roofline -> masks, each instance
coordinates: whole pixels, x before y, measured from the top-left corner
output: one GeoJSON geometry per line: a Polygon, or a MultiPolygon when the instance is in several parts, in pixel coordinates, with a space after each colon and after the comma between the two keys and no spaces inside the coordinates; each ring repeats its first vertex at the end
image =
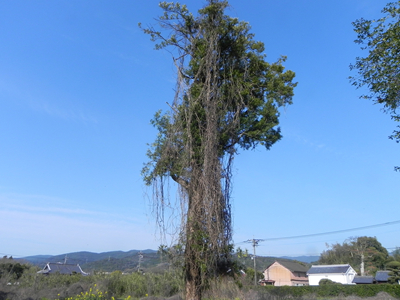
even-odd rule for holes
{"type": "Polygon", "coordinates": [[[310,275],[309,270],[310,272],[311,268],[320,266],[321,267],[343,267],[348,266],[346,272],[339,272],[321,273],[311,273],[311,275],[318,275],[325,274],[323,275],[330,274],[340,274],[345,275],[349,273],[349,271],[354,271],[356,274],[357,276],[357,273],[354,268],[352,268],[350,264],[344,264],[340,265],[312,265],[312,267],[308,270],[307,274],[308,276],[310,275]]]}
{"type": "Polygon", "coordinates": [[[337,267],[348,266],[352,267],[351,266],[350,264],[333,264],[329,265],[312,265],[312,267],[337,267]]]}
{"type": "MultiPolygon", "coordinates": [[[[270,267],[274,264],[276,263],[280,263],[278,264],[285,268],[292,273],[295,272],[302,272],[304,271],[296,270],[291,270],[281,263],[280,261],[276,260],[274,260],[276,261],[267,266],[264,270],[264,272],[270,267]]],[[[291,263],[296,263],[300,265],[301,265],[300,263],[296,262],[288,262],[291,263]]],[[[308,272],[306,271],[305,271],[306,273],[308,272]]]]}

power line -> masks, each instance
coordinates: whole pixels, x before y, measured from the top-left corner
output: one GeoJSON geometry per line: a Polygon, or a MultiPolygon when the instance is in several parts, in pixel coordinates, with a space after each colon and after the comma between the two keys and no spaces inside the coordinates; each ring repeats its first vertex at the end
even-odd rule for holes
{"type": "Polygon", "coordinates": [[[390,247],[385,249],[390,250],[394,249],[395,250],[400,249],[399,247],[390,247]]]}
{"type": "Polygon", "coordinates": [[[0,253],[0,255],[11,256],[15,258],[22,257],[20,258],[25,257],[29,256],[27,255],[23,256],[25,255],[18,255],[7,253],[0,253]]]}
{"type": "MultiPolygon", "coordinates": [[[[272,238],[258,239],[258,241],[273,241],[282,240],[295,239],[302,238],[319,236],[333,234],[348,232],[354,231],[379,227],[392,225],[400,223],[400,219],[396,221],[388,222],[384,223],[366,226],[353,228],[349,229],[339,230],[327,232],[318,233],[302,235],[272,238]]],[[[243,241],[243,243],[249,241],[247,240],[248,241],[243,241]]]]}

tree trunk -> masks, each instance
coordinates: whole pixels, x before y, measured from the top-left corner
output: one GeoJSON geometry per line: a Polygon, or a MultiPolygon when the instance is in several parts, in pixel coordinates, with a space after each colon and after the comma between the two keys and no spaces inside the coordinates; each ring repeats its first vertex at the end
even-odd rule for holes
{"type": "MultiPolygon", "coordinates": [[[[186,288],[186,300],[201,300],[202,296],[201,283],[201,272],[195,261],[195,256],[192,249],[187,250],[186,247],[185,256],[185,266],[186,288]]],[[[187,245],[187,247],[191,248],[191,245],[187,245]]]]}
{"type": "Polygon", "coordinates": [[[361,256],[361,263],[360,270],[361,276],[364,276],[365,275],[364,264],[364,254],[362,251],[361,256]]]}
{"type": "Polygon", "coordinates": [[[202,296],[202,277],[201,264],[205,262],[202,261],[202,250],[204,246],[202,242],[202,234],[203,234],[201,225],[202,219],[202,192],[199,188],[199,175],[197,178],[191,181],[191,192],[189,192],[189,201],[186,226],[186,235],[185,258],[185,272],[186,294],[186,300],[201,300],[202,296]]]}

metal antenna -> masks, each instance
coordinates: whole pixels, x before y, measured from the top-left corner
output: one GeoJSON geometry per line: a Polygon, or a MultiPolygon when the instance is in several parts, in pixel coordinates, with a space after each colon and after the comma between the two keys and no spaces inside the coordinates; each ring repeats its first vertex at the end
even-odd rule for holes
{"type": "Polygon", "coordinates": [[[143,255],[141,251],[138,253],[139,258],[138,265],[138,273],[140,271],[140,267],[143,257],[143,255]]]}

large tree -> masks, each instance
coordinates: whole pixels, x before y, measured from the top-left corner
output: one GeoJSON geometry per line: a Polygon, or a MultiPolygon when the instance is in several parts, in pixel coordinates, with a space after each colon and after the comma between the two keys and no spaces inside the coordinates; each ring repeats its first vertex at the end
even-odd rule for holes
{"type": "Polygon", "coordinates": [[[164,13],[157,20],[159,30],[151,26],[143,29],[153,40],[158,42],[156,49],[168,48],[171,52],[177,69],[176,95],[170,106],[171,110],[165,114],[158,112],[152,122],[159,132],[156,140],[151,146],[148,152],[149,161],[143,169],[145,183],[153,186],[156,205],[161,212],[158,216],[162,218],[162,212],[168,203],[164,187],[167,177],[178,183],[181,202],[182,222],[181,242],[184,246],[186,293],[186,299],[200,299],[208,279],[229,269],[232,235],[230,202],[232,161],[239,148],[248,149],[261,145],[268,149],[282,137],[278,125],[279,107],[292,103],[294,72],[285,71],[283,65],[284,57],[271,64],[265,61],[264,44],[253,40],[254,35],[249,32],[250,25],[223,14],[228,5],[227,1],[217,0],[208,0],[206,6],[198,12],[197,17],[190,13],[185,5],[163,2],[159,4],[164,13]]]}
{"type": "Polygon", "coordinates": [[[361,236],[363,237],[353,237],[348,239],[341,244],[338,243],[330,245],[328,250],[322,252],[318,264],[350,264],[362,275],[366,274],[373,275],[378,270],[384,269],[385,265],[389,258],[388,252],[375,237],[361,236]]]}
{"type": "MultiPolygon", "coordinates": [[[[358,36],[355,42],[361,45],[361,49],[368,51],[368,56],[364,57],[357,57],[355,64],[350,65],[350,68],[359,72],[357,76],[350,77],[352,84],[358,88],[364,86],[368,88],[369,92],[361,97],[372,100],[375,104],[383,104],[383,110],[391,115],[392,119],[396,122],[400,122],[400,115],[398,111],[400,104],[400,0],[386,5],[382,11],[384,17],[374,20],[368,20],[361,18],[352,23],[358,36]]],[[[400,126],[398,125],[389,138],[395,140],[398,144],[400,141],[400,126]]],[[[400,167],[395,167],[395,170],[400,170],[400,167]]]]}

